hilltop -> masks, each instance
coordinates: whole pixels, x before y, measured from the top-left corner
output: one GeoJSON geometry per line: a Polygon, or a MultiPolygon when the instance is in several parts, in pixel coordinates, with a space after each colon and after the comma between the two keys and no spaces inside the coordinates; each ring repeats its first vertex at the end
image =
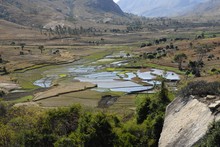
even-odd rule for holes
{"type": "Polygon", "coordinates": [[[118,18],[122,18],[124,15],[123,11],[119,7],[118,5],[113,2],[113,0],[108,0],[104,1],[100,0],[39,0],[35,1],[31,0],[11,0],[9,1],[3,0],[0,6],[0,19],[2,19],[19,24],[29,26],[40,26],[71,25],[75,24],[81,21],[97,22],[105,22],[106,19],[113,20],[118,18]]]}

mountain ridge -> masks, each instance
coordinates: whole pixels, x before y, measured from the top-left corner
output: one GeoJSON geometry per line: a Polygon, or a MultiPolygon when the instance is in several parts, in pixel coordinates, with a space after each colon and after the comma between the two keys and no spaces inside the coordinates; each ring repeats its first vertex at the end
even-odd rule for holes
{"type": "Polygon", "coordinates": [[[220,14],[220,1],[216,0],[210,0],[210,1],[197,5],[197,7],[184,15],[189,17],[192,16],[198,16],[207,18],[215,20],[217,18],[219,18],[220,14]]]}
{"type": "Polygon", "coordinates": [[[0,4],[0,19],[2,19],[19,24],[23,25],[34,26],[42,26],[40,25],[46,26],[49,24],[57,23],[58,24],[64,24],[75,23],[76,21],[80,21],[85,20],[93,22],[99,21],[108,17],[113,19],[117,17],[123,17],[124,13],[123,12],[118,5],[111,0],[104,0],[106,1],[100,0],[36,0],[38,1],[32,0],[3,0],[0,4]]]}
{"type": "MultiPolygon", "coordinates": [[[[215,15],[216,11],[205,8],[207,5],[212,8],[218,3],[218,0],[162,0],[139,0],[136,4],[134,1],[130,0],[121,0],[117,3],[122,9],[124,11],[130,13],[136,14],[140,16],[153,17],[167,17],[186,16],[190,16],[190,15],[195,17],[199,15],[203,15],[205,16],[206,11],[210,12],[215,15]],[[196,10],[198,15],[193,14],[196,10]],[[199,7],[199,9],[196,8],[199,7]]],[[[220,11],[219,9],[217,13],[219,13],[220,11]]],[[[220,4],[217,5],[219,8],[220,4]]]]}

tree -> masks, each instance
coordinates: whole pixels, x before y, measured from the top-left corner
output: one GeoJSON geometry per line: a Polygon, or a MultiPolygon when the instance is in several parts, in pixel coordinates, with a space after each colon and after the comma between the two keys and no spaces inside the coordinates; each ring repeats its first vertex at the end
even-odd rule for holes
{"type": "Polygon", "coordinates": [[[29,129],[31,130],[24,131],[23,135],[24,137],[24,146],[33,147],[40,147],[38,146],[45,147],[52,147],[54,143],[57,139],[57,137],[53,134],[40,134],[34,129],[29,129]]]}
{"type": "Polygon", "coordinates": [[[156,45],[160,43],[159,40],[155,40],[155,43],[156,45]]]}
{"type": "Polygon", "coordinates": [[[41,51],[41,55],[43,53],[44,47],[45,46],[41,45],[37,48],[41,51]]]}
{"type": "Polygon", "coordinates": [[[24,43],[20,43],[21,49],[23,50],[26,44],[24,43]]]}
{"type": "Polygon", "coordinates": [[[76,133],[75,132],[71,133],[67,138],[66,136],[61,138],[57,140],[54,144],[55,147],[72,147],[77,146],[75,147],[80,146],[82,146],[82,141],[80,137],[83,136],[79,133],[76,133]]]}
{"type": "Polygon", "coordinates": [[[150,109],[151,100],[148,98],[146,98],[141,104],[137,106],[137,111],[136,109],[137,113],[137,123],[140,124],[144,122],[144,121],[150,113],[151,112],[150,109]]]}
{"type": "Polygon", "coordinates": [[[187,59],[187,55],[183,53],[175,55],[174,60],[174,61],[178,63],[178,66],[179,70],[182,70],[182,63],[184,59],[187,59]]]}
{"type": "MultiPolygon", "coordinates": [[[[5,103],[1,101],[3,100],[0,100],[0,101],[0,117],[4,117],[5,116],[7,111],[7,107],[5,103]]],[[[3,90],[0,94],[0,96],[4,95],[4,91],[3,90]],[[1,93],[2,93],[2,94],[1,95],[1,93]]]]}
{"type": "Polygon", "coordinates": [[[174,49],[174,47],[173,43],[170,43],[170,49],[174,49]]]}
{"type": "Polygon", "coordinates": [[[4,74],[8,74],[9,73],[4,65],[3,70],[4,74]]]}
{"type": "Polygon", "coordinates": [[[3,63],[3,60],[1,54],[0,55],[0,63],[3,63]]]}
{"type": "Polygon", "coordinates": [[[169,102],[169,97],[168,93],[169,93],[168,89],[166,87],[165,82],[165,78],[162,77],[161,80],[161,89],[158,94],[159,100],[161,100],[163,102],[169,102]]]}
{"type": "Polygon", "coordinates": [[[148,54],[146,55],[147,59],[151,59],[150,60],[155,58],[155,55],[151,54],[148,54]]]}
{"type": "Polygon", "coordinates": [[[206,54],[208,51],[208,47],[206,46],[200,46],[196,48],[197,60],[195,61],[190,61],[188,65],[188,66],[190,69],[190,70],[192,73],[193,74],[197,77],[200,77],[201,75],[201,69],[203,68],[204,64],[203,59],[206,55],[206,54]]]}
{"type": "Polygon", "coordinates": [[[81,107],[77,105],[75,105],[68,108],[61,108],[54,110],[48,112],[47,116],[44,120],[41,125],[42,131],[43,134],[47,134],[49,133],[59,135],[59,136],[66,135],[70,134],[71,132],[76,130],[78,126],[78,120],[80,116],[80,111],[81,107]]]}
{"type": "Polygon", "coordinates": [[[207,52],[208,52],[208,46],[200,46],[198,47],[197,47],[195,51],[197,55],[197,62],[202,62],[204,57],[205,57],[207,52]]]}
{"type": "Polygon", "coordinates": [[[193,47],[193,43],[191,41],[189,45],[190,47],[191,50],[193,47]]]}
{"type": "Polygon", "coordinates": [[[13,144],[12,146],[13,142],[15,134],[12,130],[8,125],[5,125],[0,122],[0,146],[5,147],[13,146],[13,144]]]}
{"type": "Polygon", "coordinates": [[[127,58],[130,57],[130,53],[128,53],[126,54],[127,58]]]}
{"type": "Polygon", "coordinates": [[[148,46],[145,44],[147,43],[142,43],[140,47],[141,48],[148,46]]]}
{"type": "Polygon", "coordinates": [[[11,45],[15,45],[15,42],[11,42],[10,46],[11,45]]]}
{"type": "Polygon", "coordinates": [[[92,115],[87,113],[84,116],[80,121],[79,126],[79,130],[83,135],[84,145],[85,147],[92,146],[100,147],[107,146],[113,146],[114,144],[114,140],[116,139],[116,135],[113,131],[113,128],[107,115],[103,113],[99,113],[93,116],[92,115]]]}
{"type": "Polygon", "coordinates": [[[193,74],[197,77],[201,77],[201,70],[204,65],[203,61],[190,61],[188,65],[188,66],[190,69],[190,70],[192,73],[193,74]]]}
{"type": "Polygon", "coordinates": [[[204,40],[205,36],[205,34],[206,33],[202,32],[201,36],[204,40]]]}
{"type": "Polygon", "coordinates": [[[147,46],[152,46],[152,43],[148,43],[147,46]]]}

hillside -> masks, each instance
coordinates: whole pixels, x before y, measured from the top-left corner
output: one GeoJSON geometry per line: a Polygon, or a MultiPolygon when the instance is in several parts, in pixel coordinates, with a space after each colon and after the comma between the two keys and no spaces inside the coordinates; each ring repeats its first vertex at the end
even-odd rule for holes
{"type": "MultiPolygon", "coordinates": [[[[130,0],[120,0],[118,3],[121,8],[126,12],[133,13],[139,15],[150,17],[160,17],[181,16],[186,14],[187,13],[195,10],[195,7],[198,11],[202,10],[202,8],[201,9],[197,9],[197,7],[203,7],[202,5],[206,5],[207,7],[207,3],[209,4],[209,8],[212,8],[213,6],[210,7],[210,1],[213,1],[211,0],[162,0],[141,0],[137,2],[130,0]]],[[[205,9],[204,8],[205,12],[210,10],[205,9]]],[[[215,9],[210,9],[213,10],[215,9]]],[[[214,12],[216,11],[211,11],[214,12]]]]}
{"type": "Polygon", "coordinates": [[[204,19],[213,20],[218,21],[220,16],[220,1],[216,0],[211,0],[211,1],[197,5],[196,8],[197,9],[194,9],[186,14],[185,16],[190,17],[197,17],[201,19],[199,20],[204,19]]]}
{"type": "Polygon", "coordinates": [[[29,40],[35,40],[35,41],[39,39],[46,39],[47,37],[43,34],[41,34],[39,30],[30,28],[31,27],[27,27],[10,22],[4,20],[0,20],[0,34],[1,32],[0,39],[0,43],[6,42],[10,42],[11,40],[16,41],[21,41],[21,38],[26,41],[29,40]]]}
{"type": "Polygon", "coordinates": [[[78,21],[89,20],[92,22],[99,22],[107,18],[115,19],[115,18],[123,16],[124,14],[117,4],[114,3],[113,0],[108,0],[104,1],[100,0],[47,0],[36,0],[38,1],[30,0],[3,0],[0,4],[0,19],[3,19],[19,24],[31,26],[40,26],[55,25],[74,24],[78,21]]]}

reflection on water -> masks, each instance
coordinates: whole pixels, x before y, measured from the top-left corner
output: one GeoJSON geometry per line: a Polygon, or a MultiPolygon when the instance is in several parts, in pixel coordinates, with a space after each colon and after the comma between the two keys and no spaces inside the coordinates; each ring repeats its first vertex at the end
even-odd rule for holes
{"type": "Polygon", "coordinates": [[[129,74],[130,76],[130,78],[125,78],[126,80],[120,80],[119,76],[116,74],[119,72],[99,72],[101,73],[97,73],[81,76],[74,78],[76,79],[83,82],[90,82],[94,84],[97,84],[98,88],[95,89],[98,91],[108,91],[108,90],[112,91],[125,92],[129,93],[139,91],[148,90],[152,88],[152,86],[143,86],[132,81],[129,81],[128,80],[129,79],[131,80],[131,75],[133,78],[134,74],[129,74]]]}
{"type": "Polygon", "coordinates": [[[53,76],[49,77],[46,77],[41,79],[34,82],[33,84],[40,87],[47,88],[52,86],[52,81],[58,78],[56,77],[58,76],[53,76]]]}
{"type": "Polygon", "coordinates": [[[171,81],[178,81],[180,80],[179,75],[173,72],[166,72],[162,70],[154,69],[149,70],[151,71],[141,72],[140,70],[132,72],[123,72],[123,73],[118,71],[116,72],[96,72],[99,70],[103,68],[103,66],[89,66],[77,65],[73,66],[66,66],[59,68],[49,70],[44,72],[43,74],[44,78],[41,79],[34,82],[34,86],[35,85],[42,87],[48,87],[52,86],[52,82],[57,79],[61,77],[60,75],[66,75],[66,77],[72,78],[76,80],[78,80],[82,82],[90,82],[94,84],[97,84],[97,88],[93,89],[100,92],[113,91],[129,93],[142,91],[146,91],[153,88],[155,86],[153,85],[158,85],[162,83],[160,82],[155,80],[157,76],[162,76],[167,79],[171,81]],[[152,86],[145,86],[138,84],[133,80],[136,78],[140,79],[141,82],[148,84],[152,86]]]}
{"type": "Polygon", "coordinates": [[[150,90],[154,87],[152,86],[139,86],[135,87],[127,87],[117,88],[113,88],[109,89],[112,91],[119,92],[131,93],[145,91],[150,90]]]}
{"type": "Polygon", "coordinates": [[[141,72],[139,71],[141,70],[137,71],[137,75],[140,79],[145,80],[152,80],[156,78],[156,76],[152,75],[152,73],[150,71],[146,72],[141,72]]]}
{"type": "Polygon", "coordinates": [[[181,80],[180,79],[179,75],[176,74],[176,73],[168,71],[167,72],[163,70],[156,69],[152,69],[152,72],[151,73],[153,74],[162,76],[168,80],[175,81],[181,80]]]}
{"type": "Polygon", "coordinates": [[[131,80],[137,76],[133,73],[126,73],[123,79],[126,80],[131,80]],[[126,76],[127,76],[127,77],[126,78],[126,76]]]}
{"type": "Polygon", "coordinates": [[[152,80],[144,80],[141,82],[147,83],[153,85],[160,85],[162,83],[160,81],[152,80]]]}

